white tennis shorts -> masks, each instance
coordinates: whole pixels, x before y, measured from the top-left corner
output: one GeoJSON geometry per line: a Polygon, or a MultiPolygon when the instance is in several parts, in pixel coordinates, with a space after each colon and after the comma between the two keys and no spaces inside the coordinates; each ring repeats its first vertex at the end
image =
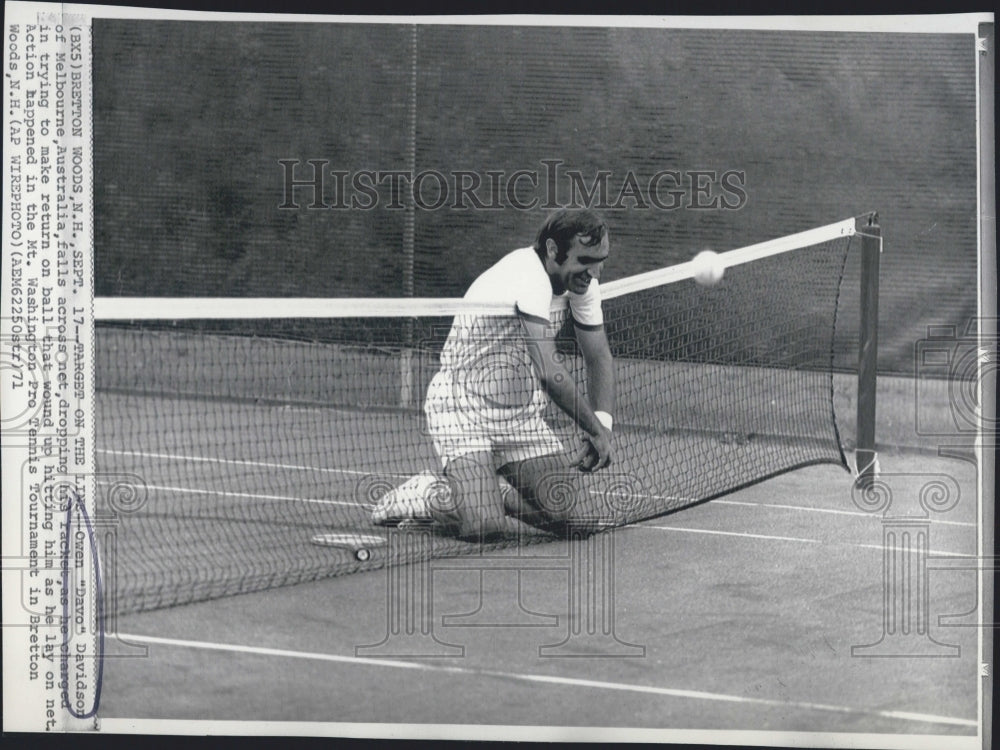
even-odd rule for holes
{"type": "Polygon", "coordinates": [[[489,452],[493,454],[498,467],[509,463],[564,452],[564,446],[542,416],[548,398],[540,391],[527,405],[516,408],[506,408],[490,404],[469,393],[455,383],[449,370],[441,370],[431,380],[424,406],[428,430],[444,469],[452,459],[475,452],[489,452]]]}

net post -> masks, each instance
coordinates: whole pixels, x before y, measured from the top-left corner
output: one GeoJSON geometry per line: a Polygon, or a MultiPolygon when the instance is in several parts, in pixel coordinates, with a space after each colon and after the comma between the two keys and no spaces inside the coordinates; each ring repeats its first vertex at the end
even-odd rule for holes
{"type": "Polygon", "coordinates": [[[855,459],[858,483],[862,486],[869,486],[878,472],[875,440],[879,280],[880,257],[882,246],[881,230],[877,213],[874,212],[857,220],[857,233],[861,236],[860,320],[857,413],[857,433],[855,459]]]}

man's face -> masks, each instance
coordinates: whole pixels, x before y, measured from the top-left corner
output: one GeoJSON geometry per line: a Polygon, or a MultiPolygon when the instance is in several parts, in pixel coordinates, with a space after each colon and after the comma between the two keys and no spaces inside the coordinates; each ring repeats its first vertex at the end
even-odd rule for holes
{"type": "Polygon", "coordinates": [[[548,240],[547,247],[549,262],[547,266],[554,293],[560,294],[567,290],[579,294],[586,292],[592,279],[599,279],[605,261],[609,254],[608,237],[606,233],[599,244],[588,246],[581,244],[581,236],[574,237],[565,260],[562,264],[555,263],[556,246],[553,240],[548,240]]]}

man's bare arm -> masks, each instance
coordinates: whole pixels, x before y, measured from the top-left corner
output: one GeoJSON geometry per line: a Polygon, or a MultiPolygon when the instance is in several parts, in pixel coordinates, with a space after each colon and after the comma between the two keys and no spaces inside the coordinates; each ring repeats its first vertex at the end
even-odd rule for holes
{"type": "MultiPolygon", "coordinates": [[[[580,393],[572,376],[558,356],[554,340],[548,335],[547,322],[526,316],[522,316],[528,351],[542,386],[556,405],[571,417],[590,437],[589,443],[597,454],[597,458],[588,469],[596,470],[608,465],[611,459],[611,434],[595,413],[591,405],[580,393]]],[[[576,464],[582,464],[586,458],[586,449],[577,458],[576,464]]],[[[613,401],[613,384],[610,396],[613,401]]]]}
{"type": "Polygon", "coordinates": [[[589,396],[591,404],[595,411],[602,411],[611,415],[615,415],[616,377],[613,360],[604,327],[585,327],[577,325],[574,330],[583,355],[587,371],[589,396]]]}

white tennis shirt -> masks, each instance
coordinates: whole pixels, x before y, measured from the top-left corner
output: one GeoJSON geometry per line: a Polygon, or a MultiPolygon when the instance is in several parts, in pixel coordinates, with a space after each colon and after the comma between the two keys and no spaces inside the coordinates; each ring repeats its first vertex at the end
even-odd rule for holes
{"type": "MultiPolygon", "coordinates": [[[[448,371],[454,384],[461,386],[468,396],[486,399],[490,407],[523,408],[530,406],[543,409],[548,398],[541,389],[526,348],[523,325],[517,315],[486,315],[462,314],[455,318],[441,355],[442,371],[448,371]]],[[[566,306],[557,303],[548,274],[532,246],[512,251],[481,274],[469,288],[464,298],[472,301],[501,304],[528,316],[548,322],[549,335],[555,336],[565,319],[565,314],[557,312],[566,306]]],[[[585,326],[599,326],[603,324],[599,283],[595,278],[584,293],[565,292],[558,297],[568,297],[568,307],[574,321],[585,326]]]]}

